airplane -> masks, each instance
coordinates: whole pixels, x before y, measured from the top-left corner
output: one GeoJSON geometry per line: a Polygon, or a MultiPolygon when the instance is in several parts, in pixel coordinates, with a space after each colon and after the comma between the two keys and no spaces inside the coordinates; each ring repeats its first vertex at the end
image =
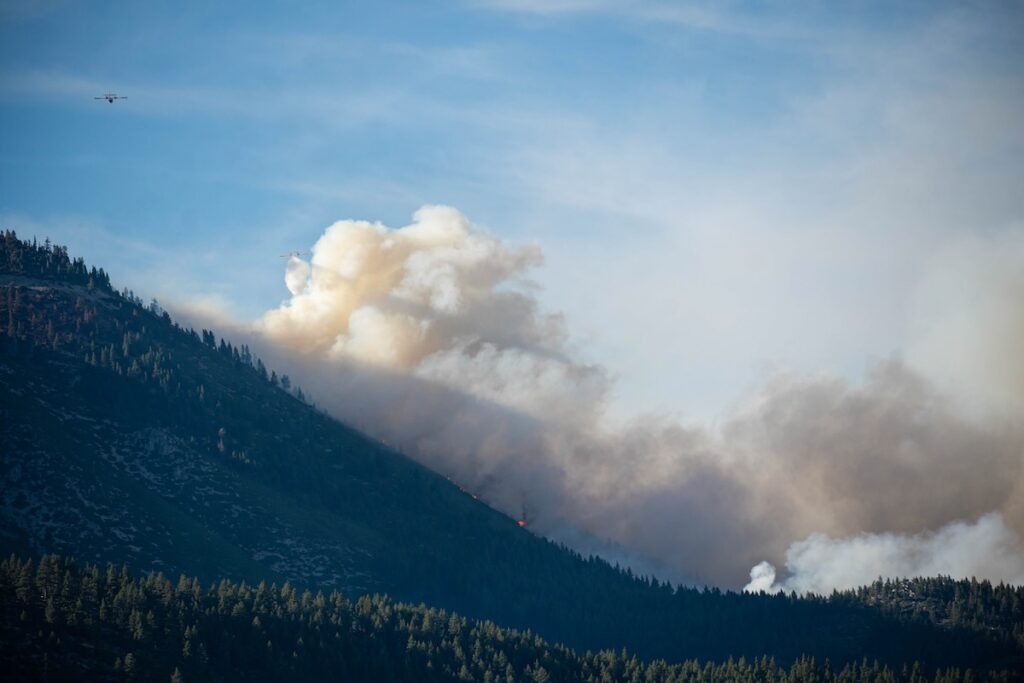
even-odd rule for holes
{"type": "Polygon", "coordinates": [[[96,100],[105,100],[112,104],[116,100],[124,100],[128,99],[127,96],[120,96],[115,93],[107,93],[102,96],[93,97],[96,100]]]}
{"type": "Polygon", "coordinates": [[[309,253],[307,252],[292,251],[285,254],[279,256],[282,258],[297,258],[303,256],[309,255],[309,253]]]}

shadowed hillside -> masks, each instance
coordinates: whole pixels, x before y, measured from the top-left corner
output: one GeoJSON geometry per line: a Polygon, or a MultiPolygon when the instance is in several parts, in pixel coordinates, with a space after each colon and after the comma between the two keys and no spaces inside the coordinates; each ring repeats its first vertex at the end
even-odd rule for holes
{"type": "Polygon", "coordinates": [[[919,659],[927,666],[1019,666],[1020,591],[1001,588],[998,625],[976,622],[952,615],[948,596],[935,594],[939,610],[904,609],[907,596],[889,600],[882,590],[823,598],[737,594],[676,588],[620,570],[597,558],[586,558],[538,537],[422,466],[318,412],[244,347],[239,348],[207,331],[181,329],[155,303],[146,307],[129,292],[115,292],[103,270],[90,269],[57,246],[29,244],[6,232],[0,239],[0,465],[2,489],[1,549],[31,555],[54,552],[96,563],[123,563],[135,570],[194,575],[201,581],[277,582],[347,595],[383,592],[398,600],[434,605],[509,627],[530,628],[546,638],[581,650],[624,647],[644,658],[724,660],[769,655],[786,665],[805,654],[839,665],[866,657],[895,665],[919,659]]]}

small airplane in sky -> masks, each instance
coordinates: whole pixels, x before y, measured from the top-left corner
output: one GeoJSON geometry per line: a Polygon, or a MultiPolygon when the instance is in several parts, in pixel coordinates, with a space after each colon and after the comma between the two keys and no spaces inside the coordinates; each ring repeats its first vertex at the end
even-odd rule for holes
{"type": "Polygon", "coordinates": [[[120,96],[115,93],[107,93],[102,96],[97,96],[93,98],[96,100],[105,100],[112,104],[116,100],[124,100],[128,99],[127,96],[120,96]]]}
{"type": "Polygon", "coordinates": [[[301,256],[306,256],[310,254],[307,252],[292,251],[285,254],[279,256],[282,258],[290,258],[294,257],[297,258],[301,256]]]}

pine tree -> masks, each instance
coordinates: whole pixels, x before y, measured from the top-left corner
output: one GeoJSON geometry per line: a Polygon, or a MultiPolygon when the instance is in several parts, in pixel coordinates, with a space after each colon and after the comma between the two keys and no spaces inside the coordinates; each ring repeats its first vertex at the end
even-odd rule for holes
{"type": "Polygon", "coordinates": [[[130,680],[134,680],[138,673],[138,665],[136,657],[133,653],[129,652],[125,657],[123,663],[123,670],[126,677],[130,680]]]}

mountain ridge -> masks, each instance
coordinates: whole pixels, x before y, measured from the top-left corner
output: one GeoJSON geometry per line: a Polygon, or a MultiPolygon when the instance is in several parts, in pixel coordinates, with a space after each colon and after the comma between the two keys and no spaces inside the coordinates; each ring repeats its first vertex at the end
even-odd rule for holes
{"type": "MultiPolygon", "coordinates": [[[[841,663],[869,656],[895,664],[917,659],[929,666],[974,665],[985,661],[1021,662],[1015,627],[990,633],[957,625],[948,628],[872,608],[852,598],[749,595],[674,587],[578,554],[536,536],[414,461],[318,412],[281,386],[259,359],[208,331],[184,330],[156,305],[146,308],[130,292],[116,293],[103,270],[89,269],[61,248],[33,246],[6,232],[0,239],[0,326],[0,403],[3,445],[1,550],[34,555],[54,551],[95,562],[123,562],[137,570],[198,575],[204,580],[286,581],[350,594],[386,592],[403,601],[432,604],[512,627],[529,628],[580,650],[628,647],[643,657],[670,660],[773,656],[786,663],[808,654],[841,663]]],[[[1019,605],[1010,617],[1021,622],[1019,605]]]]}

